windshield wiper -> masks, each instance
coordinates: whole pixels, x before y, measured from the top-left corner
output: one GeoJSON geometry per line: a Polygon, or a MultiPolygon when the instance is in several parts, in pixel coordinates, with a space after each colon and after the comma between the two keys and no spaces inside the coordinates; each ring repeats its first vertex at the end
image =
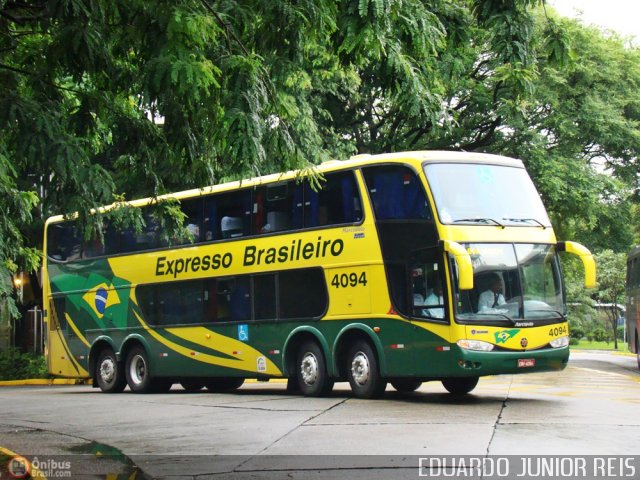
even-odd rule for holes
{"type": "Polygon", "coordinates": [[[469,218],[457,219],[453,222],[456,223],[469,222],[478,223],[492,223],[503,228],[505,228],[505,226],[501,223],[494,219],[486,217],[487,218],[476,217],[478,218],[469,218]]]}
{"type": "MultiPolygon", "coordinates": [[[[560,318],[564,320],[566,320],[566,316],[561,312],[557,310],[553,309],[526,309],[525,311],[525,315],[531,312],[536,312],[555,313],[560,318]]],[[[528,318],[527,318],[527,320],[533,320],[528,318]]]]}
{"type": "Polygon", "coordinates": [[[548,227],[538,220],[534,218],[504,218],[501,220],[504,220],[512,222],[523,223],[534,222],[541,226],[544,230],[548,227]]]}

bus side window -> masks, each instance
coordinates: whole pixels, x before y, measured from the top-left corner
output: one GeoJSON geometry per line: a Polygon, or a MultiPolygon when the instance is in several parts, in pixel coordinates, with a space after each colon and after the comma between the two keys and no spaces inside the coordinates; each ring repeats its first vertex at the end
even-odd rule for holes
{"type": "Polygon", "coordinates": [[[279,319],[292,319],[315,318],[320,317],[326,310],[328,303],[327,291],[324,277],[322,269],[317,268],[309,269],[283,271],[278,274],[279,314],[279,319]]]}
{"type": "Polygon", "coordinates": [[[201,234],[203,231],[202,224],[203,226],[203,202],[201,198],[194,199],[181,201],[181,209],[186,216],[184,225],[188,231],[190,238],[186,238],[180,243],[190,243],[192,242],[197,243],[203,240],[201,234]]]}
{"type": "Polygon", "coordinates": [[[254,194],[253,215],[253,220],[254,226],[253,233],[259,234],[290,230],[293,228],[298,228],[302,223],[301,219],[302,211],[298,208],[296,202],[299,197],[302,186],[293,181],[289,181],[265,186],[257,189],[254,194]]]}
{"type": "Polygon", "coordinates": [[[256,275],[253,279],[254,311],[254,318],[257,320],[265,320],[277,318],[276,306],[276,276],[273,274],[266,274],[264,275],[256,275]]]}
{"type": "Polygon", "coordinates": [[[251,227],[250,223],[252,207],[251,202],[251,190],[242,190],[236,192],[226,193],[213,196],[207,199],[205,203],[205,215],[208,219],[205,226],[206,230],[205,239],[210,240],[217,240],[225,238],[235,238],[249,235],[251,231],[251,227]],[[215,208],[211,203],[215,201],[215,208]]]}
{"type": "Polygon", "coordinates": [[[353,223],[359,222],[362,218],[362,204],[354,176],[352,171],[325,175],[326,181],[321,183],[321,187],[317,192],[313,190],[309,182],[305,181],[304,193],[305,227],[326,226],[353,223]]]}
{"type": "Polygon", "coordinates": [[[245,321],[250,320],[251,316],[250,280],[247,275],[242,277],[233,277],[221,279],[217,281],[216,301],[218,313],[217,321],[245,321]]]}
{"type": "Polygon", "coordinates": [[[413,219],[418,220],[431,218],[425,193],[416,174],[406,166],[386,166],[384,167],[371,167],[365,170],[365,178],[373,204],[377,220],[402,219],[413,219]]]}
{"type": "Polygon", "coordinates": [[[49,225],[47,233],[47,249],[49,258],[55,261],[66,261],[79,259],[81,251],[81,237],[75,226],[70,222],[65,222],[49,225]]]}

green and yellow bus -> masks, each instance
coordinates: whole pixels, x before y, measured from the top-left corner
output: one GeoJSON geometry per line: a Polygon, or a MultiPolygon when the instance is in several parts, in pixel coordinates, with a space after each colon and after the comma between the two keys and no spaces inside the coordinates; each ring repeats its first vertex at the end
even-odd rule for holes
{"type": "Polygon", "coordinates": [[[133,392],[164,391],[177,381],[187,390],[231,391],[248,379],[286,378],[290,389],[311,397],[329,394],[335,381],[348,381],[355,396],[365,398],[381,396],[388,382],[400,392],[414,391],[423,381],[438,380],[452,393],[467,393],[475,387],[480,376],[564,369],[569,358],[569,335],[558,252],[569,251],[584,260],[586,287],[595,284],[595,266],[590,251],[576,243],[557,241],[541,200],[521,161],[488,154],[435,151],[358,156],[346,161],[329,161],[318,167],[321,189],[298,171],[273,175],[167,195],[181,205],[191,239],[168,245],[150,208],[158,199],[135,200],[128,205],[139,208],[147,226],[142,231],[118,230],[105,222],[103,240],[83,241],[73,222],[60,215],[46,221],[43,283],[49,372],[56,376],[89,379],[104,392],[120,392],[128,385],[133,392]]]}

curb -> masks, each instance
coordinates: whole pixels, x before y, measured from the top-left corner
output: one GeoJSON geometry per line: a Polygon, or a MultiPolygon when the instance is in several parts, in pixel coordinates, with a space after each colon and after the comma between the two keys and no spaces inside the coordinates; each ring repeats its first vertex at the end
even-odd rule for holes
{"type": "MultiPolygon", "coordinates": [[[[23,380],[14,380],[0,381],[0,387],[7,386],[40,386],[63,385],[90,385],[92,380],[72,379],[25,379],[23,380]]],[[[286,383],[288,379],[272,379],[268,382],[266,382],[254,379],[247,379],[244,383],[286,383]]]]}
{"type": "Polygon", "coordinates": [[[82,384],[86,382],[82,380],[70,379],[25,379],[23,380],[14,380],[0,381],[0,386],[22,386],[45,385],[69,385],[82,384]]]}

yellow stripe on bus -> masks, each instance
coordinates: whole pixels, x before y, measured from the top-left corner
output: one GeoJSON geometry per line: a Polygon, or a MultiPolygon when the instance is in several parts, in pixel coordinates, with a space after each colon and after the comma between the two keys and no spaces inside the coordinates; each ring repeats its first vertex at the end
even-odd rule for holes
{"type": "Polygon", "coordinates": [[[214,365],[268,375],[282,376],[282,373],[271,360],[257,350],[245,343],[213,332],[203,327],[192,327],[170,328],[164,329],[169,333],[199,345],[206,346],[202,341],[210,342],[212,346],[226,354],[238,358],[230,359],[195,351],[180,345],[167,339],[148,326],[136,312],[136,317],[145,330],[159,342],[179,354],[197,361],[214,365]]]}

